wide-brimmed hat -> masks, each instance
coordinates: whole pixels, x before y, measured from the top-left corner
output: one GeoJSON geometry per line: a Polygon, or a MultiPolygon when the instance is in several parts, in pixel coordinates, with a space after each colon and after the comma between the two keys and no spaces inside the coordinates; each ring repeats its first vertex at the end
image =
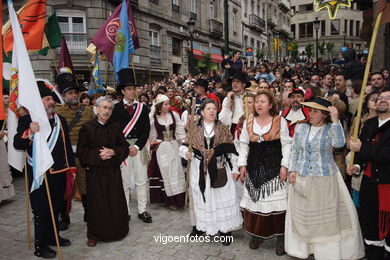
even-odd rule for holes
{"type": "Polygon", "coordinates": [[[61,94],[63,94],[67,91],[73,89],[77,90],[78,91],[80,90],[72,74],[67,72],[65,72],[57,75],[55,79],[55,83],[56,83],[61,94]]]}
{"type": "Polygon", "coordinates": [[[236,71],[228,80],[228,84],[231,85],[233,80],[235,79],[239,80],[244,83],[244,87],[246,88],[251,86],[251,83],[249,81],[246,73],[242,71],[236,71]]]}
{"type": "Polygon", "coordinates": [[[313,100],[309,102],[300,102],[300,104],[306,107],[313,108],[315,109],[324,111],[329,112],[329,111],[328,107],[332,106],[332,103],[329,101],[325,99],[320,97],[317,97],[313,100]]]}
{"type": "Polygon", "coordinates": [[[53,86],[49,85],[49,84],[42,80],[38,80],[37,83],[38,88],[41,98],[43,98],[47,96],[52,96],[55,102],[58,103],[62,103],[60,99],[55,92],[53,86]]]}
{"type": "Polygon", "coordinates": [[[124,87],[129,86],[134,86],[134,87],[138,86],[136,83],[132,69],[128,68],[124,68],[117,72],[119,83],[117,89],[118,91],[122,90],[124,87]]]}

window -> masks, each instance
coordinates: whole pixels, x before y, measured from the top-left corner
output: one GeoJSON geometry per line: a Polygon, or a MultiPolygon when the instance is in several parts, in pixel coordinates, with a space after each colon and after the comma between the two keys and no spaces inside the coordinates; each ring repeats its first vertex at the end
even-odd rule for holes
{"type": "Polygon", "coordinates": [[[196,14],[196,0],[190,0],[190,12],[196,14]]]}
{"type": "Polygon", "coordinates": [[[346,35],[348,31],[348,20],[346,20],[348,19],[344,20],[344,27],[343,34],[346,35]]]}
{"type": "Polygon", "coordinates": [[[291,32],[293,33],[293,37],[295,40],[296,34],[296,26],[297,25],[293,24],[291,26],[291,32]]]}
{"type": "Polygon", "coordinates": [[[172,39],[172,55],[179,56],[180,58],[181,54],[181,41],[179,39],[173,38],[172,39]]]}
{"type": "Polygon", "coordinates": [[[158,61],[160,61],[160,48],[159,33],[156,31],[149,31],[150,49],[150,56],[151,60],[158,61]]]}
{"type": "Polygon", "coordinates": [[[179,1],[181,0],[172,0],[172,11],[179,13],[180,11],[180,6],[179,1]]]}
{"type": "Polygon", "coordinates": [[[299,12],[304,12],[313,11],[313,4],[306,4],[302,5],[299,5],[299,12]]]}
{"type": "Polygon", "coordinates": [[[304,38],[313,37],[313,22],[309,22],[311,23],[300,23],[299,26],[299,38],[304,38]]]}
{"type": "Polygon", "coordinates": [[[266,7],[265,3],[264,5],[263,3],[262,10],[262,19],[266,19],[265,11],[266,7]]]}
{"type": "Polygon", "coordinates": [[[321,22],[321,36],[325,36],[326,32],[326,22],[327,21],[323,20],[321,22]]]}
{"type": "Polygon", "coordinates": [[[356,21],[356,32],[355,36],[359,36],[360,32],[360,21],[356,21]]]}
{"type": "Polygon", "coordinates": [[[160,46],[159,39],[159,33],[155,31],[149,31],[150,43],[150,45],[156,46],[160,46]]]}
{"type": "Polygon", "coordinates": [[[237,34],[237,11],[233,11],[232,19],[233,35],[236,36],[237,34]]]}
{"type": "Polygon", "coordinates": [[[353,36],[354,21],[355,20],[350,20],[349,35],[349,36],[353,36]]]}
{"type": "Polygon", "coordinates": [[[211,0],[210,3],[210,17],[213,19],[218,17],[218,10],[217,1],[215,0],[211,0]]]}
{"type": "Polygon", "coordinates": [[[149,0],[149,2],[156,4],[158,4],[158,0],[149,0]]]}
{"type": "Polygon", "coordinates": [[[340,33],[340,20],[331,20],[331,35],[339,35],[340,33]]]}
{"type": "Polygon", "coordinates": [[[244,47],[247,48],[248,46],[248,37],[246,34],[244,37],[244,47]]]}
{"type": "Polygon", "coordinates": [[[243,0],[244,10],[243,8],[244,12],[244,17],[247,17],[247,0],[243,0]]]}
{"type": "Polygon", "coordinates": [[[252,37],[250,40],[250,48],[254,48],[254,43],[255,41],[252,37]]]}
{"type": "Polygon", "coordinates": [[[85,53],[85,49],[87,46],[86,25],[86,21],[85,12],[81,11],[69,10],[58,10],[57,13],[60,28],[67,42],[68,47],[71,53],[85,53]]]}

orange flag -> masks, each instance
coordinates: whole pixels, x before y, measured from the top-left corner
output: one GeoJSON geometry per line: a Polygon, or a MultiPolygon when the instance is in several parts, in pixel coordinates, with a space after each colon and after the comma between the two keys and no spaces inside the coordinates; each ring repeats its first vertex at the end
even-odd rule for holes
{"type": "MultiPolygon", "coordinates": [[[[3,86],[2,81],[1,79],[0,82],[0,120],[5,120],[6,116],[4,107],[3,98],[3,86]]],[[[3,53],[2,48],[3,48],[2,34],[0,30],[0,33],[0,78],[2,79],[3,77],[3,53]]],[[[2,29],[2,13],[1,11],[0,18],[0,29],[1,31],[2,29]]],[[[2,0],[0,4],[1,9],[2,11],[2,0]]]]}
{"type": "Polygon", "coordinates": [[[376,15],[377,15],[381,12],[383,13],[382,16],[381,22],[379,23],[383,24],[390,23],[390,0],[378,0],[376,4],[376,15]]]}
{"type": "MultiPolygon", "coordinates": [[[[44,35],[45,24],[46,20],[46,0],[30,0],[22,7],[22,11],[19,13],[18,18],[25,41],[28,50],[38,50],[42,49],[42,43],[44,35]]],[[[6,54],[13,49],[13,36],[11,28],[4,34],[4,50],[6,54]]]]}

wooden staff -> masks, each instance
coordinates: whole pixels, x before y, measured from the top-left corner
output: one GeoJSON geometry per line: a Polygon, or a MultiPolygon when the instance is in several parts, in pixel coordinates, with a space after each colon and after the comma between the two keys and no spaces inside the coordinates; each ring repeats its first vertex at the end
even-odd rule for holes
{"type": "Polygon", "coordinates": [[[26,211],[26,224],[27,238],[28,248],[31,249],[31,241],[30,222],[30,211],[29,207],[30,203],[29,190],[29,183],[27,171],[27,165],[26,152],[24,152],[24,166],[25,184],[25,193],[26,211]]]}
{"type": "MultiPolygon", "coordinates": [[[[194,133],[193,135],[194,125],[194,119],[196,104],[196,99],[194,96],[192,99],[191,114],[191,116],[189,120],[189,132],[188,130],[189,137],[189,145],[188,152],[191,153],[192,153],[193,143],[194,133]]],[[[191,159],[188,159],[187,161],[186,176],[186,184],[185,203],[185,208],[188,208],[189,184],[190,177],[190,173],[191,159]]]]}
{"type": "Polygon", "coordinates": [[[56,244],[58,252],[59,259],[62,260],[62,256],[61,249],[59,244],[59,240],[56,226],[56,222],[54,216],[54,212],[53,210],[51,197],[50,193],[49,186],[46,173],[44,173],[44,178],[48,200],[51,216],[52,220],[53,228],[55,236],[56,244]]]}
{"type": "MultiPolygon", "coordinates": [[[[361,117],[362,109],[364,98],[364,91],[367,84],[369,74],[371,65],[372,58],[377,36],[378,31],[383,12],[380,12],[376,17],[374,29],[371,41],[366,65],[365,70],[359,101],[358,109],[357,111],[356,122],[353,134],[352,140],[357,140],[357,139],[359,132],[361,117]]],[[[349,160],[349,165],[353,165],[355,154],[352,150],[351,152],[350,161],[349,160]]]]}
{"type": "Polygon", "coordinates": [[[5,129],[6,124],[7,122],[7,118],[5,118],[2,126],[1,131],[4,131],[5,129]]]}
{"type": "Polygon", "coordinates": [[[132,69],[135,83],[136,85],[137,83],[135,71],[134,61],[133,58],[134,54],[131,54],[130,57],[132,69]]]}
{"type": "Polygon", "coordinates": [[[54,49],[49,48],[50,53],[51,51],[52,61],[53,62],[57,75],[59,72],[58,67],[55,60],[54,53],[54,49]]]}
{"type": "Polygon", "coordinates": [[[108,85],[107,82],[108,70],[109,64],[108,60],[107,60],[105,72],[104,82],[107,86],[108,85]]]}
{"type": "Polygon", "coordinates": [[[245,97],[244,100],[245,117],[245,119],[248,119],[249,114],[248,103],[248,97],[245,97]]]}

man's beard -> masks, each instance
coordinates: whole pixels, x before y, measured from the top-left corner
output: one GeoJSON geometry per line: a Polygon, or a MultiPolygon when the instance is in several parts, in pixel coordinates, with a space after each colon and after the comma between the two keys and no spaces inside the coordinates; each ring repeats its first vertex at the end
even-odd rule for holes
{"type": "Polygon", "coordinates": [[[55,106],[50,106],[46,109],[46,113],[49,115],[50,115],[54,112],[55,106]]]}
{"type": "Polygon", "coordinates": [[[301,107],[301,104],[299,102],[295,101],[293,102],[292,102],[291,106],[294,111],[298,111],[301,107]]]}
{"type": "Polygon", "coordinates": [[[79,103],[78,98],[74,98],[66,100],[66,104],[70,106],[77,105],[79,103]]]}
{"type": "Polygon", "coordinates": [[[386,106],[381,107],[381,104],[378,104],[377,109],[377,113],[380,114],[384,114],[388,112],[389,112],[389,107],[388,105],[386,106]]]}

